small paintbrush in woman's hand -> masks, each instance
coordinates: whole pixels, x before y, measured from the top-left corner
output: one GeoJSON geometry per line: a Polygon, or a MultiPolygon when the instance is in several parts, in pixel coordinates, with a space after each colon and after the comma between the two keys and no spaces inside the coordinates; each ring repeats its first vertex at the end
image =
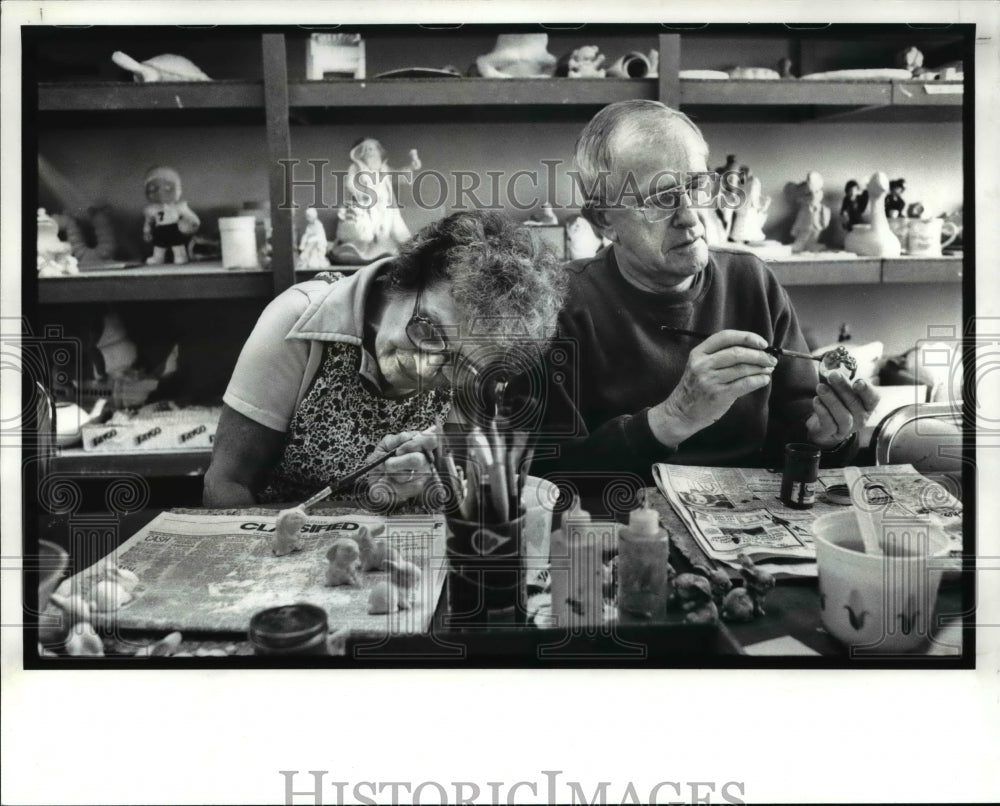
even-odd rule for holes
{"type": "MultiPolygon", "coordinates": [[[[765,348],[751,348],[757,349],[776,357],[788,357],[804,359],[820,362],[823,360],[823,356],[814,356],[810,354],[784,348],[774,345],[770,345],[765,348]]],[[[667,325],[663,325],[660,329],[667,332],[689,337],[703,340],[709,338],[711,334],[703,333],[674,327],[667,325]]]]}

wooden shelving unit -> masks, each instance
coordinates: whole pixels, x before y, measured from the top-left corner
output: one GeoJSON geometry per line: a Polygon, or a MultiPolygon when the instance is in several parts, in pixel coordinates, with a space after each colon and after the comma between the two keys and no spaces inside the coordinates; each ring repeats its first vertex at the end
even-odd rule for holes
{"type": "Polygon", "coordinates": [[[38,298],[40,303],[75,303],[215,299],[268,298],[274,294],[274,283],[271,271],[223,269],[220,263],[193,263],[180,266],[167,265],[103,271],[88,271],[74,276],[42,278],[38,284],[38,298]]]}
{"type": "Polygon", "coordinates": [[[40,112],[213,109],[264,108],[263,82],[213,81],[209,82],[165,82],[146,84],[109,82],[78,84],[40,84],[38,92],[38,108],[40,112]]]}

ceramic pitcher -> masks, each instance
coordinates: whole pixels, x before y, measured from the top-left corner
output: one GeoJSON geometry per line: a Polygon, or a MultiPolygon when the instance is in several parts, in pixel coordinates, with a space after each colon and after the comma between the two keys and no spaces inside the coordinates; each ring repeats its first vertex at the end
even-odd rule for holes
{"type": "Polygon", "coordinates": [[[907,250],[910,255],[929,256],[941,256],[943,247],[950,245],[959,234],[959,229],[954,223],[938,218],[928,219],[910,219],[907,235],[907,250]]]}

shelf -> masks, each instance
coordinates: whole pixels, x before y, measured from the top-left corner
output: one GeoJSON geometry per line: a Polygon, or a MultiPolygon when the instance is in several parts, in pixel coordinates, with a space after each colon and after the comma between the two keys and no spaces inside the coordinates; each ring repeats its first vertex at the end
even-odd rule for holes
{"type": "Polygon", "coordinates": [[[53,459],[54,471],[65,473],[95,475],[112,475],[124,473],[131,473],[147,477],[201,476],[206,472],[211,460],[211,450],[169,451],[142,451],[117,453],[89,452],[79,448],[62,448],[53,459]]]}
{"type": "Polygon", "coordinates": [[[753,105],[776,106],[803,105],[858,106],[889,105],[892,100],[892,89],[889,81],[804,81],[796,79],[752,80],[681,79],[681,105],[753,105]]]}
{"type": "Polygon", "coordinates": [[[38,91],[38,107],[40,112],[61,111],[164,110],[199,109],[264,109],[263,82],[225,81],[206,82],[168,82],[144,84],[132,83],[78,83],[40,84],[38,91]]]}
{"type": "Polygon", "coordinates": [[[848,285],[870,285],[904,283],[959,283],[962,277],[962,257],[941,257],[933,258],[904,256],[899,258],[874,258],[864,257],[823,259],[819,257],[764,260],[783,286],[848,285]]]}
{"type": "Polygon", "coordinates": [[[324,107],[383,107],[390,106],[421,107],[446,106],[576,106],[598,107],[624,99],[655,99],[657,95],[657,79],[489,79],[479,78],[401,79],[350,80],[289,82],[289,105],[293,108],[324,107]]]}
{"type": "Polygon", "coordinates": [[[883,260],[882,283],[956,283],[961,282],[963,270],[963,260],[959,257],[935,257],[906,256],[898,258],[883,260]]]}
{"type": "Polygon", "coordinates": [[[129,269],[84,272],[78,275],[38,279],[38,299],[40,303],[72,303],[249,298],[270,298],[275,293],[272,272],[262,270],[226,270],[218,263],[200,263],[174,267],[170,264],[152,267],[145,266],[129,269]]]}

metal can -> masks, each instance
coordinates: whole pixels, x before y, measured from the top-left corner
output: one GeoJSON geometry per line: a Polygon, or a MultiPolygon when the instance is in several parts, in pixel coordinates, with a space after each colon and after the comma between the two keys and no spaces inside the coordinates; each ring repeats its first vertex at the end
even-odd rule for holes
{"type": "Polygon", "coordinates": [[[816,499],[817,478],[821,453],[820,448],[810,443],[790,443],[785,446],[785,462],[782,479],[780,498],[785,505],[795,509],[807,509],[814,506],[816,499]]]}
{"type": "Polygon", "coordinates": [[[326,611],[312,604],[299,603],[271,608],[256,613],[251,619],[249,627],[249,639],[257,655],[281,656],[294,655],[328,655],[327,646],[328,623],[326,611]]]}

